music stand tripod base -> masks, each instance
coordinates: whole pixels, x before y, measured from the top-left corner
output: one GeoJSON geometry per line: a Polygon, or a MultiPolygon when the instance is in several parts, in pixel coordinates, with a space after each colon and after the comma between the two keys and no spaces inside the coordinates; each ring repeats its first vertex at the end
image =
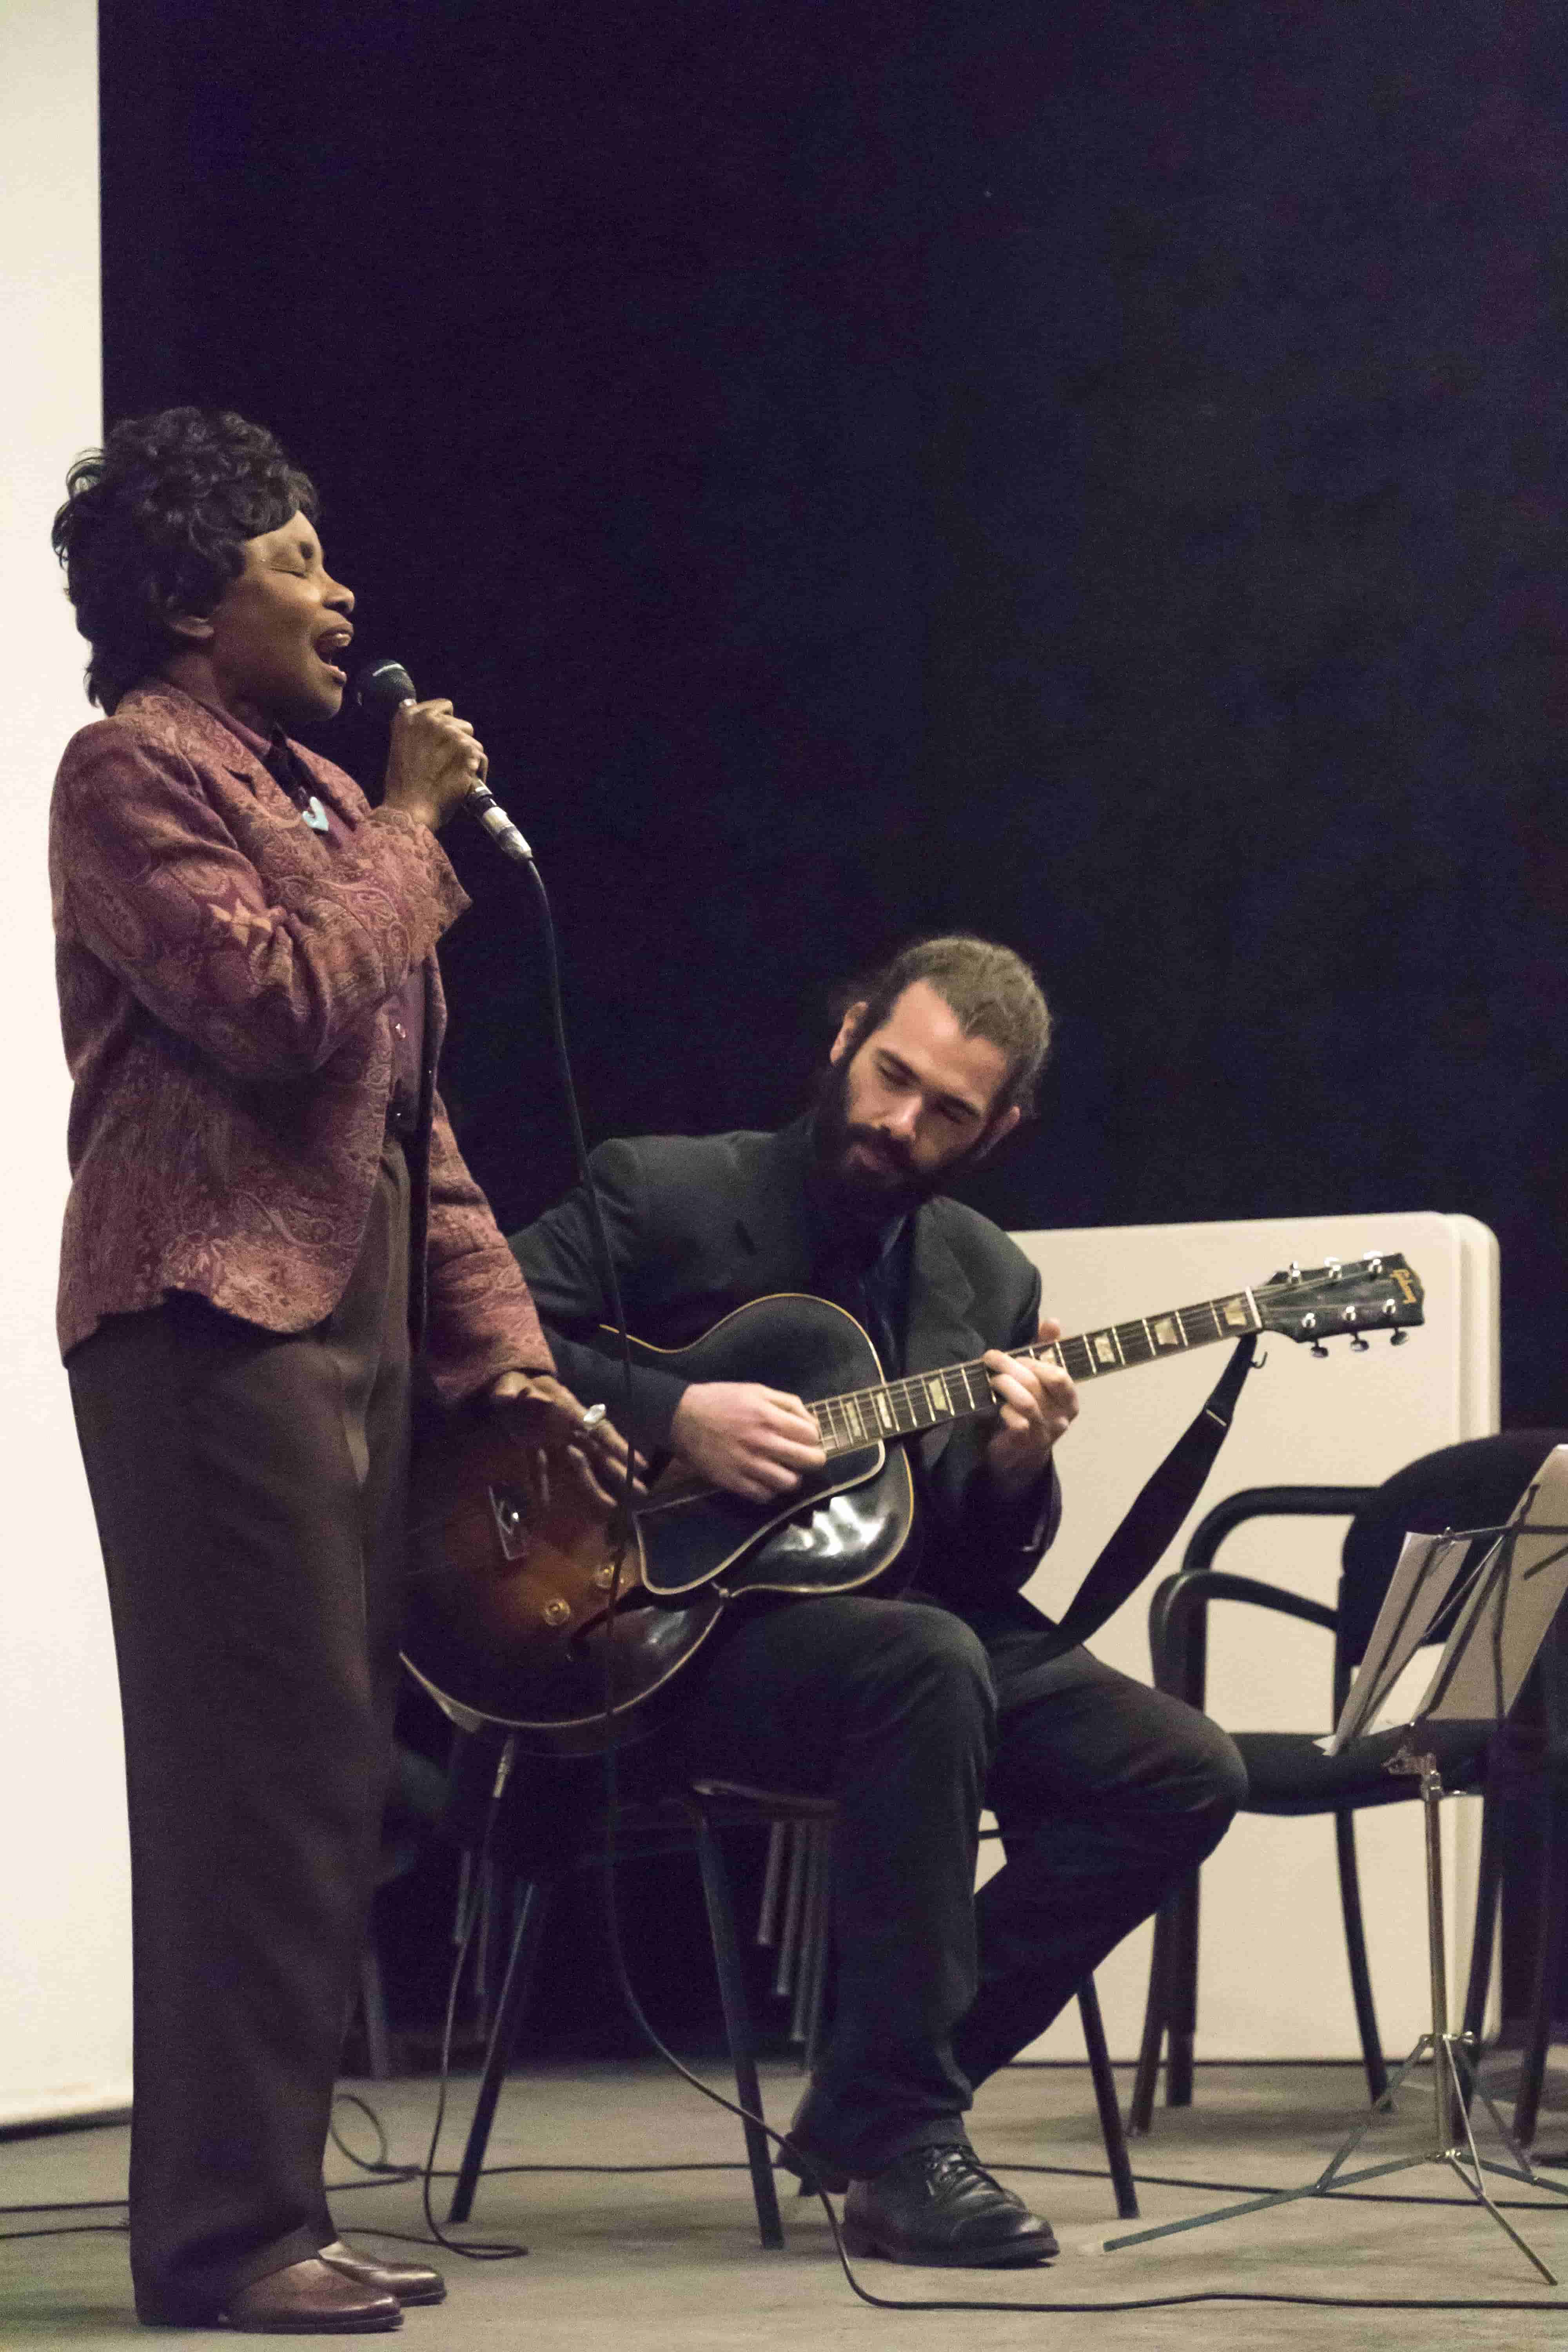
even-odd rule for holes
{"type": "Polygon", "coordinates": [[[1515,2140],[1494,2103],[1479,2081],[1468,2036],[1449,2032],[1438,1806],[1446,1793],[1434,1756],[1401,1748],[1384,1768],[1394,1773],[1419,1776],[1426,1839],[1428,1928],[1433,2025],[1418,2041],[1385,2091],[1362,2117],[1318,2178],[1302,2186],[1258,2195],[1209,2212],[1103,2241],[1103,2252],[1121,2250],[1297,2201],[1331,2197],[1364,2182],[1436,2163],[1453,2173],[1501,2229],[1548,2285],[1557,2286],[1558,2279],[1488,2194],[1484,2176],[1491,2173],[1568,2200],[1568,2188],[1539,2176],[1515,2140]],[[1412,2069],[1429,2055],[1433,2063],[1434,2142],[1420,2152],[1347,2171],[1343,2169],[1379,2116],[1387,2111],[1412,2069]],[[1482,2158],[1472,2128],[1471,2107],[1479,2097],[1511,2163],[1482,2158]]]}

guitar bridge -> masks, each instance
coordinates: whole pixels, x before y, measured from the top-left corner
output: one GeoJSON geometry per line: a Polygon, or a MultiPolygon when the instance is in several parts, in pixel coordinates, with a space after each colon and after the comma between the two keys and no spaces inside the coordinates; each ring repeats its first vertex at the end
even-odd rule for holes
{"type": "Polygon", "coordinates": [[[510,1563],[526,1557],[530,1545],[522,1503],[513,1491],[491,1486],[488,1490],[488,1500],[502,1558],[510,1563]]]}

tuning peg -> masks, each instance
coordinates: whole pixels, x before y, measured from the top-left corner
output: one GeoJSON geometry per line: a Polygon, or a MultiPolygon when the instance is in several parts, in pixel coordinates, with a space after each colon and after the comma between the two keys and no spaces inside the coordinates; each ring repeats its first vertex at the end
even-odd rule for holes
{"type": "Polygon", "coordinates": [[[1393,1331],[1391,1335],[1391,1345],[1396,1348],[1405,1344],[1408,1336],[1407,1332],[1401,1328],[1393,1331]]]}
{"type": "Polygon", "coordinates": [[[1330,1351],[1320,1340],[1313,1340],[1310,1352],[1315,1357],[1326,1359],[1330,1351]]]}
{"type": "Polygon", "coordinates": [[[1351,1347],[1352,1351],[1362,1353],[1369,1352],[1369,1343],[1364,1338],[1358,1334],[1352,1334],[1351,1339],[1351,1347]]]}

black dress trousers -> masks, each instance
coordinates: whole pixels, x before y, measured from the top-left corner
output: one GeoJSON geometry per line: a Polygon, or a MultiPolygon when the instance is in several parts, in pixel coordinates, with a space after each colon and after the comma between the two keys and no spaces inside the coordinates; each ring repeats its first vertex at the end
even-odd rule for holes
{"type": "Polygon", "coordinates": [[[1041,1620],[1037,1634],[988,1643],[953,1612],[931,1601],[845,1594],[760,1606],[737,1618],[696,1667],[694,1703],[680,1738],[688,1769],[753,1784],[837,1799],[832,1898],[836,1966],[835,2021],[801,2123],[808,2143],[854,2173],[871,2175],[913,2147],[959,2140],[973,2087],[1044,2031],[1092,1969],[1218,1842],[1246,1791],[1245,1766],[1229,1737],[1198,1712],[1101,1664],[1041,1620]],[[1006,1862],[973,1897],[977,1830],[984,1805],[995,1813],[1006,1862]]]}
{"type": "Polygon", "coordinates": [[[338,1308],[305,1335],[277,1338],[190,1297],[109,1320],[72,1352],[68,1367],[77,1423],[107,1570],[123,1709],[132,1878],[135,2040],[130,2248],[139,2315],[145,2320],[195,2323],[212,2316],[237,2287],[315,2252],[336,2234],[323,2201],[322,2158],[333,2082],[375,1865],[395,1698],[409,1441],[408,1173],[400,1144],[384,1145],[360,1256],[338,1308]]]}

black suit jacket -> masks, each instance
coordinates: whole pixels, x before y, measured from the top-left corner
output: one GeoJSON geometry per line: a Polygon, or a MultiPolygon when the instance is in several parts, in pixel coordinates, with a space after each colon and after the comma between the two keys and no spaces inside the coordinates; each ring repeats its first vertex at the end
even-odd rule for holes
{"type": "MultiPolygon", "coordinates": [[[[651,1137],[605,1142],[591,1161],[629,1330],[658,1347],[681,1348],[738,1306],[776,1292],[816,1288],[817,1244],[804,1190],[811,1143],[805,1120],[776,1134],[739,1132],[710,1138],[651,1137]]],[[[955,1609],[982,1632],[1039,1632],[1046,1621],[1017,1595],[1055,1532],[1060,1507],[1054,1466],[1023,1501],[1002,1506],[991,1494],[982,1459],[989,1426],[969,1420],[929,1433],[922,1442],[920,1589],[955,1609]]],[[[1041,1304],[1038,1271],[994,1224],[952,1199],[935,1198],[914,1217],[905,1369],[916,1372],[973,1358],[988,1347],[1019,1348],[1034,1339],[1041,1304]]],[[[565,1381],[584,1402],[603,1402],[642,1449],[664,1450],[684,1381],[665,1369],[633,1368],[629,1411],[622,1367],[601,1327],[610,1315],[595,1267],[587,1201],[580,1187],[511,1241],[565,1381]]]]}

